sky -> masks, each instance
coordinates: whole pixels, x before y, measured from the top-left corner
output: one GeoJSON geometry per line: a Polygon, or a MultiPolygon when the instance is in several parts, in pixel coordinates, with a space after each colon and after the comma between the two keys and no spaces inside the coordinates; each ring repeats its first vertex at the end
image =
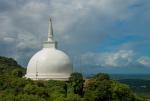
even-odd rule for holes
{"type": "Polygon", "coordinates": [[[37,52],[42,49],[43,42],[47,40],[48,24],[48,20],[50,15],[53,21],[54,36],[58,43],[58,49],[59,49],[67,53],[70,57],[73,63],[75,71],[87,73],[95,73],[100,72],[125,74],[132,73],[141,73],[143,74],[150,73],[150,0],[0,0],[0,55],[3,56],[11,57],[18,61],[20,64],[26,68],[29,61],[32,56],[37,52]]]}

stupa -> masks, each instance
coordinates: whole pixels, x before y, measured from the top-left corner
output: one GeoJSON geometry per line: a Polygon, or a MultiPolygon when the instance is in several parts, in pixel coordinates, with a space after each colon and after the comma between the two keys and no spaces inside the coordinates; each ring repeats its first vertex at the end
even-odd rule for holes
{"type": "Polygon", "coordinates": [[[48,39],[45,43],[44,41],[43,49],[42,49],[34,55],[33,55],[28,64],[26,73],[25,77],[34,80],[61,80],[65,81],[68,80],[69,77],[73,70],[73,67],[71,62],[67,54],[62,51],[58,50],[57,47],[57,42],[54,40],[53,35],[53,30],[52,21],[50,17],[49,19],[48,37],[48,39]]]}

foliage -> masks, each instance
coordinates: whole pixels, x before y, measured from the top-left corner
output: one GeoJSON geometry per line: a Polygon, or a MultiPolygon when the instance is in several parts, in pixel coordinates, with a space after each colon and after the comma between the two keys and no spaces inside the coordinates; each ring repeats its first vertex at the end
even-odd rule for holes
{"type": "Polygon", "coordinates": [[[99,73],[94,76],[93,77],[94,79],[102,81],[103,80],[110,80],[110,78],[108,74],[104,73],[99,73]]]}
{"type": "Polygon", "coordinates": [[[79,94],[81,97],[83,94],[83,90],[84,82],[83,77],[81,73],[72,73],[69,79],[69,83],[70,81],[72,88],[73,86],[74,92],[75,94],[79,94]]]}
{"type": "Polygon", "coordinates": [[[139,95],[144,96],[148,98],[150,98],[150,80],[148,79],[139,79],[135,78],[137,79],[123,79],[117,80],[120,82],[126,84],[128,84],[131,88],[133,90],[139,95]]]}
{"type": "Polygon", "coordinates": [[[108,74],[100,73],[96,75],[89,79],[84,79],[81,73],[72,73],[69,79],[69,81],[57,81],[53,80],[43,81],[33,81],[29,79],[22,77],[24,74],[24,69],[19,65],[18,65],[16,61],[10,58],[8,58],[0,57],[0,101],[144,101],[142,98],[134,94],[128,86],[124,84],[111,80],[108,74]]]}
{"type": "Polygon", "coordinates": [[[112,95],[111,90],[112,90],[111,87],[111,81],[103,78],[102,80],[101,77],[102,76],[97,76],[93,78],[87,81],[86,80],[85,95],[84,97],[88,100],[90,101],[90,99],[94,101],[108,101],[110,100],[112,95]],[[88,96],[91,94],[93,96],[88,96]]]}
{"type": "Polygon", "coordinates": [[[25,73],[25,69],[20,66],[14,59],[10,58],[8,58],[0,56],[0,75],[6,74],[9,75],[13,73],[11,72],[15,69],[19,69],[18,70],[22,71],[22,75],[25,73]]]}
{"type": "Polygon", "coordinates": [[[23,76],[23,71],[22,70],[18,68],[19,69],[14,69],[12,72],[12,76],[21,77],[23,76]]]}
{"type": "Polygon", "coordinates": [[[20,94],[16,96],[15,96],[11,94],[10,94],[6,96],[1,97],[3,96],[0,96],[0,101],[47,101],[39,96],[35,95],[34,95],[20,94]]]}
{"type": "Polygon", "coordinates": [[[114,82],[112,83],[112,87],[113,97],[112,95],[113,99],[117,100],[116,99],[120,101],[134,101],[135,99],[134,95],[130,89],[127,85],[116,82],[114,82]]]}
{"type": "Polygon", "coordinates": [[[98,74],[88,80],[86,80],[85,85],[85,92],[84,97],[86,101],[143,101],[145,100],[139,97],[134,93],[133,93],[129,87],[129,86],[126,85],[112,80],[110,80],[109,75],[101,73],[98,74]]]}
{"type": "Polygon", "coordinates": [[[79,95],[77,94],[68,94],[67,99],[66,97],[66,101],[81,101],[81,99],[79,95]]]}

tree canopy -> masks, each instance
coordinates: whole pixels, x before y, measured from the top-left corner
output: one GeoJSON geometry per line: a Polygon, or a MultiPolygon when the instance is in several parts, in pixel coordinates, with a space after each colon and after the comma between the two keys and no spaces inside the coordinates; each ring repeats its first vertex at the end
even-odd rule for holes
{"type": "Polygon", "coordinates": [[[109,74],[99,73],[88,79],[84,79],[82,74],[80,73],[72,73],[69,79],[69,81],[55,81],[57,80],[39,81],[41,80],[34,81],[30,79],[27,79],[23,77],[25,69],[20,66],[16,61],[10,58],[8,58],[0,57],[0,101],[143,101],[145,100],[140,97],[139,97],[132,91],[131,90],[129,86],[110,79],[109,74]]]}

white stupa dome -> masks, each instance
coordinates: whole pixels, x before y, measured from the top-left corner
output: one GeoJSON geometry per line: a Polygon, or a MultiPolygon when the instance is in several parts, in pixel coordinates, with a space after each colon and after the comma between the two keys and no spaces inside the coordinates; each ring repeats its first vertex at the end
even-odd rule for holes
{"type": "Polygon", "coordinates": [[[30,60],[27,67],[27,72],[25,76],[26,77],[35,80],[51,80],[49,79],[56,80],[68,80],[69,77],[72,72],[72,64],[68,56],[63,52],[59,50],[58,51],[56,47],[56,43],[53,39],[53,37],[52,24],[50,19],[49,30],[48,37],[48,41],[44,43],[44,48],[35,54],[30,60]]]}

